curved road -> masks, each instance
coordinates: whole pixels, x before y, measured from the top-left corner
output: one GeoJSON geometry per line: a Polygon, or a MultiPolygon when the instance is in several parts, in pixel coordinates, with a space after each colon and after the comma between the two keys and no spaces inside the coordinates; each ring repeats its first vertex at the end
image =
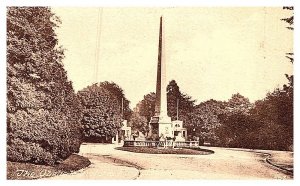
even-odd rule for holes
{"type": "Polygon", "coordinates": [[[276,151],[261,151],[262,153],[257,153],[253,151],[248,151],[236,149],[231,149],[212,147],[204,147],[212,150],[216,153],[208,155],[184,155],[162,154],[147,154],[127,152],[114,149],[117,146],[109,144],[107,145],[100,144],[96,145],[92,144],[85,144],[81,146],[79,154],[89,158],[92,163],[88,168],[69,174],[65,174],[46,179],[292,179],[292,176],[265,162],[267,156],[263,153],[268,153],[272,152],[284,160],[288,159],[292,161],[292,153],[276,151]]]}

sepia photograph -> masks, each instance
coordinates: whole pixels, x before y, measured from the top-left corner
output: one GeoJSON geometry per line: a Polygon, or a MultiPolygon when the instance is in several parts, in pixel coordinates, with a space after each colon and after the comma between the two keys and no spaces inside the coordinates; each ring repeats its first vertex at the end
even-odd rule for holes
{"type": "Polygon", "coordinates": [[[294,180],[294,78],[293,74],[294,50],[294,6],[272,6],[224,7],[220,6],[160,7],[105,7],[95,6],[87,7],[37,6],[6,6],[6,137],[6,153],[6,173],[6,180],[294,180]]]}

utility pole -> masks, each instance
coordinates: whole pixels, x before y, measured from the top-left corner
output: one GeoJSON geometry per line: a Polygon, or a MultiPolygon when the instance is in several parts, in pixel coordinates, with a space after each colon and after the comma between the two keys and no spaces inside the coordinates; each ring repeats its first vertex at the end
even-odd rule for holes
{"type": "Polygon", "coordinates": [[[179,106],[179,99],[177,99],[177,120],[179,120],[179,108],[178,110],[179,106]]]}
{"type": "Polygon", "coordinates": [[[124,119],[124,111],[123,113],[124,107],[123,109],[124,105],[123,100],[124,102],[123,96],[122,99],[121,108],[122,106],[121,110],[122,109],[121,113],[122,115],[122,119],[124,119]]]}

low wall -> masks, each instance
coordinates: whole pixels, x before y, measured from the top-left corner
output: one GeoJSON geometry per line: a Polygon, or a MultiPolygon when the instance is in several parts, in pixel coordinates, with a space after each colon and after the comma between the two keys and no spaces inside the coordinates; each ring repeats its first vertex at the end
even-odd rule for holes
{"type": "Polygon", "coordinates": [[[141,141],[125,140],[123,146],[126,147],[176,147],[174,148],[187,147],[191,148],[194,147],[198,147],[199,145],[199,141],[174,141],[170,140],[164,141],[141,141]]]}

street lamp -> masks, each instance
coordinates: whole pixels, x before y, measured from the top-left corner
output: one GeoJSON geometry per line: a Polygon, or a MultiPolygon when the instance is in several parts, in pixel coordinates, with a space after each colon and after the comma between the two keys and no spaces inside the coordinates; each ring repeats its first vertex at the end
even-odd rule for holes
{"type": "Polygon", "coordinates": [[[194,142],[195,138],[195,133],[196,129],[194,127],[193,129],[193,134],[192,139],[194,142]]]}

